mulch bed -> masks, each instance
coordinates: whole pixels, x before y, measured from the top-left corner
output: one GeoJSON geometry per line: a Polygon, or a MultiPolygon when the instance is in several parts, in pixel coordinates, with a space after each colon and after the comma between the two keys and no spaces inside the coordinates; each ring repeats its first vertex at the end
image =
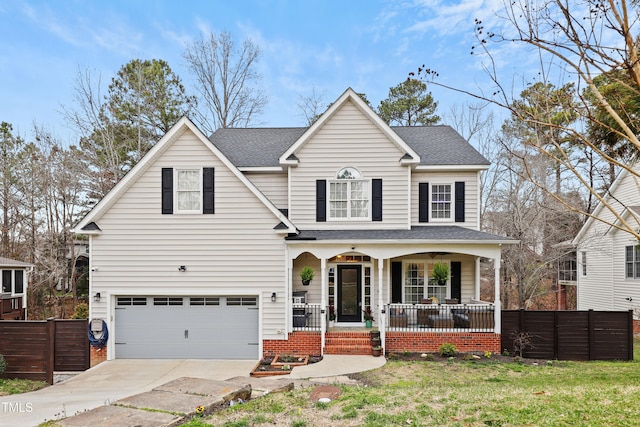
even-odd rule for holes
{"type": "Polygon", "coordinates": [[[516,363],[528,365],[543,365],[548,363],[549,361],[545,359],[534,359],[510,356],[506,356],[501,354],[493,353],[488,358],[483,352],[471,353],[457,353],[454,357],[442,356],[438,353],[410,353],[406,352],[398,353],[391,352],[386,355],[387,360],[410,361],[419,361],[443,363],[460,362],[464,361],[468,362],[484,364],[499,363],[516,363]]]}
{"type": "Polygon", "coordinates": [[[309,355],[299,356],[278,355],[274,356],[267,356],[261,359],[255,367],[250,371],[250,376],[257,377],[284,375],[288,375],[295,366],[302,366],[307,364],[316,363],[322,360],[322,356],[307,356],[309,355]],[[288,360],[292,360],[292,362],[287,362],[288,360]]]}

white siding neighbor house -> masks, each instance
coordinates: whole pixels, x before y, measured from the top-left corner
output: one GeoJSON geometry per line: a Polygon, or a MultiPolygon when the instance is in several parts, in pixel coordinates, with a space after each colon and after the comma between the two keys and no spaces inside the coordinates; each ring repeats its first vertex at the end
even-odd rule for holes
{"type": "Polygon", "coordinates": [[[383,347],[390,351],[433,351],[443,342],[455,342],[461,351],[480,350],[500,351],[500,286],[496,286],[493,302],[480,301],[480,257],[492,259],[499,273],[501,246],[515,241],[479,231],[480,174],[490,163],[449,126],[390,127],[351,89],[346,90],[311,127],[300,128],[220,129],[207,138],[189,119],[183,117],[76,227],[76,232],[90,237],[90,318],[104,320],[109,332],[106,358],[254,358],[281,352],[307,354],[372,352],[366,327],[369,316],[381,333],[383,347]],[[312,279],[303,284],[300,273],[307,266],[315,272],[312,279]],[[439,280],[432,272],[444,266],[445,276],[439,280]]]}
{"type": "Polygon", "coordinates": [[[604,200],[612,209],[607,208],[605,203],[600,203],[594,211],[594,215],[602,219],[601,222],[590,217],[572,242],[576,248],[577,274],[577,310],[593,309],[598,310],[633,310],[640,306],[640,246],[638,240],[630,234],[620,229],[620,227],[629,227],[637,230],[640,226],[640,178],[624,169],[616,178],[604,200]]]}
{"type": "Polygon", "coordinates": [[[28,263],[3,257],[0,257],[0,270],[1,274],[0,281],[0,320],[26,320],[27,316],[27,289],[29,281],[29,276],[33,269],[33,265],[28,263]]]}

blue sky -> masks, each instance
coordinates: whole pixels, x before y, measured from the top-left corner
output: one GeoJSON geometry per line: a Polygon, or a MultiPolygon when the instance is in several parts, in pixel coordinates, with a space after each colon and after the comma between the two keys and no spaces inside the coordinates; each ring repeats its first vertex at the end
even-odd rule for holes
{"type": "MultiPolygon", "coordinates": [[[[442,1],[438,0],[387,0],[199,1],[25,1],[0,0],[0,120],[12,123],[17,133],[29,138],[34,120],[51,130],[65,143],[75,143],[75,136],[64,122],[60,106],[73,107],[73,82],[79,68],[88,69],[96,76],[100,75],[105,88],[120,67],[132,59],[165,59],[189,89],[192,82],[182,57],[185,46],[203,33],[229,31],[238,43],[248,37],[261,47],[263,55],[259,65],[263,78],[261,84],[269,99],[265,114],[260,119],[264,126],[300,126],[305,122],[297,107],[299,96],[308,96],[314,87],[325,94],[326,102],[334,101],[348,86],[365,93],[375,107],[387,96],[389,88],[396,85],[423,64],[438,71],[440,82],[471,90],[486,84],[487,79],[478,61],[470,52],[475,40],[473,30],[474,18],[495,21],[495,12],[502,4],[501,0],[442,1]]],[[[429,87],[439,104],[439,115],[445,115],[452,104],[460,105],[473,99],[433,86],[429,87]]],[[[510,56],[511,61],[502,61],[501,65],[508,73],[512,63],[524,64],[510,56]]]]}

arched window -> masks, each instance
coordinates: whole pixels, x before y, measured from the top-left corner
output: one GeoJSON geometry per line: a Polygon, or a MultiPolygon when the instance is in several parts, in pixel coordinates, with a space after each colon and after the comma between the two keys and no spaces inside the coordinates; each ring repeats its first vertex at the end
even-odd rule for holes
{"type": "Polygon", "coordinates": [[[359,170],[353,167],[344,167],[337,172],[336,179],[329,182],[329,218],[338,220],[341,219],[358,219],[365,220],[370,217],[370,181],[363,179],[359,170]]]}

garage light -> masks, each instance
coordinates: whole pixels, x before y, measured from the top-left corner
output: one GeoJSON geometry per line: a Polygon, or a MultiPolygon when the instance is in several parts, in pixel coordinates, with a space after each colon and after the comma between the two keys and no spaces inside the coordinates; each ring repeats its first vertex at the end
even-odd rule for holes
{"type": "Polygon", "coordinates": [[[100,292],[97,292],[94,296],[94,302],[99,302],[101,298],[101,296],[100,292]]]}
{"type": "Polygon", "coordinates": [[[179,271],[184,272],[185,272],[187,268],[186,267],[185,265],[180,265],[178,269],[179,271]]]}
{"type": "Polygon", "coordinates": [[[275,303],[277,298],[277,296],[275,292],[273,292],[271,296],[271,301],[275,303]]]}

